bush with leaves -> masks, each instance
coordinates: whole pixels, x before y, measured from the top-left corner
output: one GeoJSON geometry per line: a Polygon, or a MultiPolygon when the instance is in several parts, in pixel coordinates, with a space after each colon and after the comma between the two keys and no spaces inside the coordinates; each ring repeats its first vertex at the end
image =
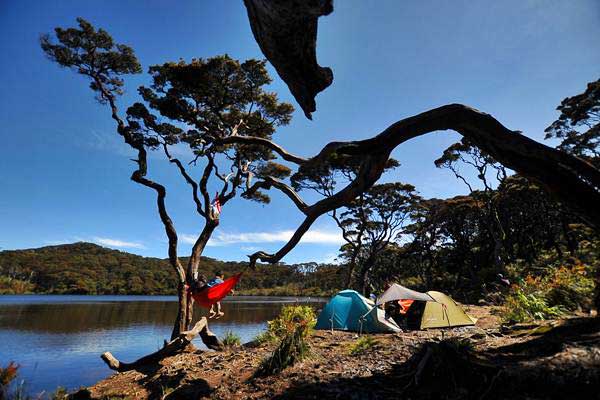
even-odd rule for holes
{"type": "Polygon", "coordinates": [[[279,316],[275,319],[268,322],[268,328],[267,333],[270,338],[279,340],[278,344],[273,353],[262,362],[254,376],[266,376],[275,374],[303,359],[309,354],[309,346],[307,340],[313,329],[316,322],[316,316],[313,308],[309,306],[284,306],[279,316]]]}
{"type": "Polygon", "coordinates": [[[502,310],[502,318],[505,322],[514,323],[536,320],[545,320],[560,317],[563,313],[563,308],[560,306],[549,306],[545,297],[545,293],[540,289],[538,279],[528,276],[521,284],[513,286],[506,298],[504,306],[502,310]]]}
{"type": "Polygon", "coordinates": [[[304,337],[307,337],[316,323],[316,318],[314,310],[312,307],[308,306],[292,305],[294,306],[284,306],[281,311],[278,317],[268,322],[268,328],[267,332],[275,338],[282,339],[294,332],[299,325],[303,325],[306,329],[303,330],[304,337]]]}
{"type": "Polygon", "coordinates": [[[370,350],[377,346],[379,342],[369,335],[366,335],[361,337],[349,347],[349,354],[354,356],[359,355],[365,353],[370,350]]]}
{"type": "Polygon", "coordinates": [[[541,281],[548,304],[552,306],[559,306],[563,307],[567,310],[573,311],[582,308],[590,308],[593,299],[594,285],[593,279],[589,275],[588,267],[579,261],[572,267],[562,266],[552,272],[552,274],[541,281]]]}
{"type": "Polygon", "coordinates": [[[549,268],[545,275],[537,276],[529,275],[519,284],[512,287],[506,298],[502,314],[505,321],[521,322],[539,319],[547,319],[559,317],[568,311],[574,311],[580,309],[588,309],[592,306],[594,291],[594,281],[590,275],[593,267],[577,259],[572,259],[569,265],[560,265],[549,268]]]}

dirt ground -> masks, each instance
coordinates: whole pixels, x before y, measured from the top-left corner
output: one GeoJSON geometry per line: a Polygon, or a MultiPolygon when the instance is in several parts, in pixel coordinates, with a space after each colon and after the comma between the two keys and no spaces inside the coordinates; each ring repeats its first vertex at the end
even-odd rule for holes
{"type": "Polygon", "coordinates": [[[248,345],[219,352],[193,350],[164,359],[161,363],[114,375],[79,393],[74,397],[100,399],[377,399],[419,398],[503,398],[524,399],[571,398],[576,394],[584,394],[586,399],[600,399],[600,319],[579,317],[533,325],[519,325],[502,329],[492,307],[471,306],[466,310],[478,319],[477,325],[472,327],[371,335],[376,341],[376,345],[360,355],[350,355],[349,348],[357,339],[357,334],[346,332],[315,331],[310,340],[312,356],[275,376],[253,378],[253,374],[262,360],[272,351],[273,345],[248,345]],[[443,343],[454,343],[452,339],[469,339],[464,352],[444,351],[443,343]]]}

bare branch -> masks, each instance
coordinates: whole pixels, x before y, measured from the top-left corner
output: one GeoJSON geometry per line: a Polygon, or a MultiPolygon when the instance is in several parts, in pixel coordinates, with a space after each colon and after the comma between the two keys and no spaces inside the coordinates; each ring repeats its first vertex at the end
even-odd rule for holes
{"type": "Polygon", "coordinates": [[[283,182],[273,177],[268,176],[263,178],[263,180],[255,182],[250,188],[243,193],[243,197],[251,197],[256,191],[260,189],[264,189],[268,190],[272,187],[275,187],[291,199],[300,211],[306,214],[306,210],[308,206],[300,196],[297,192],[283,182]]]}
{"type": "Polygon", "coordinates": [[[206,217],[210,217],[210,196],[208,192],[207,187],[208,180],[215,164],[214,163],[214,159],[213,155],[209,152],[207,152],[206,155],[208,159],[208,163],[205,167],[203,174],[200,180],[200,185],[199,185],[204,201],[204,212],[206,217]]]}
{"type": "Polygon", "coordinates": [[[261,145],[268,148],[280,155],[285,160],[300,165],[304,165],[307,161],[306,159],[292,154],[277,144],[267,139],[251,136],[239,136],[230,136],[223,138],[213,138],[214,143],[222,145],[229,144],[261,145]]]}
{"type": "Polygon", "coordinates": [[[163,147],[165,154],[171,163],[174,163],[178,168],[181,174],[189,185],[192,187],[193,199],[196,205],[196,210],[201,216],[206,217],[206,215],[203,210],[203,206],[198,196],[198,184],[194,180],[187,172],[185,168],[178,158],[173,158],[168,150],[168,147],[166,143],[163,143],[163,147]]]}

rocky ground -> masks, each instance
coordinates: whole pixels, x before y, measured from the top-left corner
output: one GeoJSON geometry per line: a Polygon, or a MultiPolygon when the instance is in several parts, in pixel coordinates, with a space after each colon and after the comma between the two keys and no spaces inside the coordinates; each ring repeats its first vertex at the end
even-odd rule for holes
{"type": "Polygon", "coordinates": [[[260,362],[273,350],[273,345],[248,345],[219,352],[193,350],[167,358],[157,365],[148,365],[136,370],[116,374],[79,393],[75,397],[101,399],[305,399],[490,398],[536,399],[549,398],[572,398],[576,395],[586,399],[600,398],[600,319],[579,317],[533,325],[520,325],[501,329],[491,307],[469,307],[468,312],[479,319],[476,327],[371,335],[377,343],[362,354],[351,355],[349,349],[358,338],[354,333],[342,332],[316,331],[311,338],[311,357],[275,376],[252,378],[260,362]]]}

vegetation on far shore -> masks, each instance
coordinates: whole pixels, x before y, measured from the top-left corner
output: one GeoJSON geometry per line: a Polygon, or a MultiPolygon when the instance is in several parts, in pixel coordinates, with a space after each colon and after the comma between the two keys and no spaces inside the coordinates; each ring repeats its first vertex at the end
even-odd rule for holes
{"type": "MultiPolygon", "coordinates": [[[[0,251],[0,294],[29,294],[33,293],[46,294],[125,295],[176,295],[176,281],[167,260],[140,256],[121,251],[109,249],[90,243],[81,242],[70,244],[44,247],[36,249],[0,251]]],[[[255,270],[247,269],[235,291],[239,295],[303,296],[327,296],[338,290],[340,267],[335,265],[319,265],[315,263],[295,264],[259,265],[255,270]]],[[[227,277],[243,270],[247,264],[243,262],[228,262],[202,257],[203,273],[208,276],[222,270],[227,277]]]]}

